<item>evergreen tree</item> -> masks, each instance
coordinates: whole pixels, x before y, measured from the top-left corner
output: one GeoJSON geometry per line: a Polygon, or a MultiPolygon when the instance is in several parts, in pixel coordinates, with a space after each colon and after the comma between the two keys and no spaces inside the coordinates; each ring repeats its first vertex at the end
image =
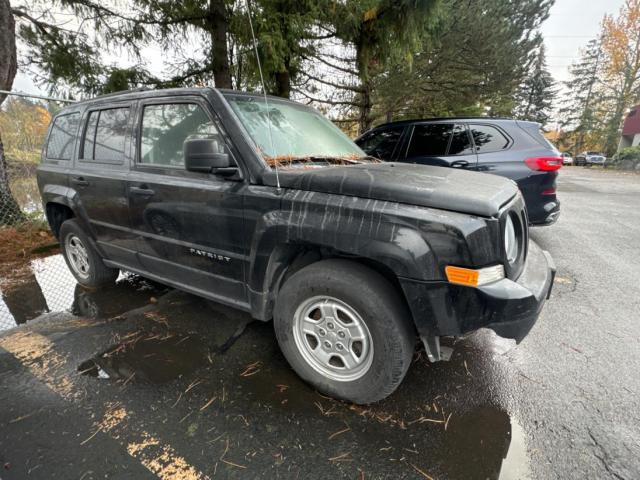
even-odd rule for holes
{"type": "Polygon", "coordinates": [[[554,100],[556,93],[553,79],[547,68],[545,50],[543,43],[535,53],[533,60],[525,78],[517,93],[517,105],[514,113],[516,118],[535,121],[545,125],[550,118],[554,100]]]}
{"type": "Polygon", "coordinates": [[[412,54],[430,31],[437,19],[437,8],[442,0],[349,0],[343,1],[325,0],[318,32],[324,35],[323,44],[307,63],[308,69],[301,73],[304,78],[304,88],[296,88],[296,92],[308,100],[319,102],[332,107],[344,107],[343,114],[350,115],[355,111],[359,133],[369,129],[373,121],[372,112],[374,101],[375,79],[381,75],[386,75],[392,63],[412,61],[412,54]]]}
{"type": "Polygon", "coordinates": [[[603,77],[603,54],[600,39],[595,39],[588,42],[587,46],[582,50],[580,59],[569,68],[570,78],[565,84],[566,92],[559,111],[562,128],[571,132],[572,145],[568,147],[577,153],[589,149],[598,149],[597,145],[600,143],[603,126],[603,104],[604,100],[601,81],[603,77]]]}
{"type": "Polygon", "coordinates": [[[426,38],[414,56],[414,63],[398,62],[391,66],[386,75],[379,76],[374,117],[387,120],[394,119],[458,115],[510,115],[515,106],[514,95],[526,74],[530,53],[540,47],[542,40],[538,30],[541,24],[547,17],[552,2],[548,0],[524,0],[516,2],[509,0],[444,0],[441,17],[433,35],[426,38]]]}

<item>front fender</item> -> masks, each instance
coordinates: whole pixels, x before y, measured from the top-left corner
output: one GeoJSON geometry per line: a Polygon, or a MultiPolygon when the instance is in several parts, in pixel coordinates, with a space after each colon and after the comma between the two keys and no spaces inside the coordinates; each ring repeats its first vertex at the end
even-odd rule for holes
{"type": "MultiPolygon", "coordinates": [[[[471,244],[487,243],[487,224],[484,218],[457,213],[384,201],[315,192],[287,191],[283,197],[280,210],[265,213],[258,219],[252,238],[249,284],[252,305],[259,311],[258,318],[269,314],[270,297],[292,259],[306,248],[326,249],[339,254],[373,261],[386,267],[398,277],[428,281],[443,280],[443,261],[466,266],[487,260],[471,254],[471,244]]],[[[491,257],[490,249],[479,249],[491,257]]]]}

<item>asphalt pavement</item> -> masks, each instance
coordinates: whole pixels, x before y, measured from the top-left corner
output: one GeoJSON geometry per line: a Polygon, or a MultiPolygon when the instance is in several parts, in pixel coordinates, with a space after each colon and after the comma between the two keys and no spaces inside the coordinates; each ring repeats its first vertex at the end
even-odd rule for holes
{"type": "MultiPolygon", "coordinates": [[[[64,302],[50,312],[0,334],[0,479],[144,479],[262,478],[437,479],[640,479],[640,175],[573,167],[562,169],[558,187],[563,212],[555,226],[531,229],[531,238],[551,253],[559,267],[553,294],[529,336],[518,346],[484,330],[457,342],[451,361],[430,365],[422,349],[417,349],[409,374],[397,392],[383,402],[365,408],[320,396],[295,376],[277,348],[271,323],[252,322],[246,314],[135,277],[123,276],[115,287],[91,293],[66,283],[64,302]]],[[[2,307],[25,322],[34,282],[2,307]]],[[[38,298],[46,303],[52,288],[42,284],[38,298]]]]}

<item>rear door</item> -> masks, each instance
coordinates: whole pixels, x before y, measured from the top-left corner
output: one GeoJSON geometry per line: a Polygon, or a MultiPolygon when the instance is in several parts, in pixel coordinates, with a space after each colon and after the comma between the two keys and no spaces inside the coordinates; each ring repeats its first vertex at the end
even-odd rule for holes
{"type": "Polygon", "coordinates": [[[403,161],[410,163],[468,169],[475,169],[477,160],[468,130],[465,124],[450,122],[443,122],[441,123],[418,123],[412,127],[403,161]]]}
{"type": "Polygon", "coordinates": [[[131,141],[132,113],[132,102],[121,102],[88,108],[83,117],[83,126],[77,159],[69,180],[69,186],[77,192],[80,207],[88,219],[90,228],[105,258],[127,266],[137,266],[136,248],[137,244],[129,221],[126,182],[129,169],[129,145],[131,141]]]}
{"type": "Polygon", "coordinates": [[[224,136],[208,103],[201,97],[181,96],[150,99],[140,102],[137,115],[135,166],[128,184],[131,220],[138,237],[139,258],[144,271],[178,286],[186,286],[204,296],[241,307],[246,306],[246,295],[244,283],[244,267],[248,257],[249,240],[243,233],[243,197],[246,183],[206,173],[187,171],[184,164],[183,143],[188,137],[215,137],[233,159],[232,151],[226,146],[224,136]]]}

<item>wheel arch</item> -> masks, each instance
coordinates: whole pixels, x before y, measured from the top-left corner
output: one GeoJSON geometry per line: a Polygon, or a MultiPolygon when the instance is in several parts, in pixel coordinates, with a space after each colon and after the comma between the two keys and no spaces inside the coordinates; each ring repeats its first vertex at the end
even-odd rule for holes
{"type": "MultiPolygon", "coordinates": [[[[276,299],[280,290],[288,278],[300,270],[315,263],[329,259],[343,259],[366,267],[377,273],[390,283],[396,293],[407,309],[411,313],[407,298],[402,288],[399,277],[389,266],[373,258],[352,254],[329,247],[316,244],[291,244],[277,245],[270,257],[261,282],[263,290],[259,291],[252,288],[251,281],[249,286],[250,300],[253,315],[262,320],[269,320],[273,318],[273,312],[276,299]]],[[[259,276],[255,271],[252,276],[253,286],[257,286],[259,276]]]]}

